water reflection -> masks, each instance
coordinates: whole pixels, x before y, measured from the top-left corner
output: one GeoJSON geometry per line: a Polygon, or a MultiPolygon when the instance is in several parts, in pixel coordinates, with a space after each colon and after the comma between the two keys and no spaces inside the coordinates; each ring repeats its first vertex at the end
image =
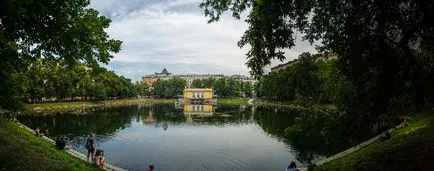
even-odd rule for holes
{"type": "Polygon", "coordinates": [[[44,116],[36,115],[18,116],[20,121],[32,128],[38,127],[42,130],[48,130],[51,137],[66,136],[70,138],[78,151],[85,152],[84,146],[87,134],[92,133],[96,134],[97,147],[105,150],[109,162],[131,170],[143,170],[150,163],[155,164],[159,170],[279,170],[285,167],[290,160],[297,160],[300,166],[310,163],[345,149],[387,128],[390,122],[365,123],[373,126],[367,127],[350,120],[332,116],[319,115],[311,111],[299,111],[247,106],[186,105],[178,108],[173,105],[163,104],[130,106],[130,107],[104,108],[88,111],[87,115],[81,113],[57,114],[44,116]]]}

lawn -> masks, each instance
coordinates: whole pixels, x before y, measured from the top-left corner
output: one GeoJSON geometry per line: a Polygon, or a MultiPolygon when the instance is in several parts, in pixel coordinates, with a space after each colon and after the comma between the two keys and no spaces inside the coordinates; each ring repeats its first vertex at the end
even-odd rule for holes
{"type": "Polygon", "coordinates": [[[27,111],[42,112],[63,112],[75,110],[92,108],[99,107],[109,107],[124,106],[142,104],[165,103],[175,103],[177,99],[154,99],[146,98],[144,99],[120,99],[116,100],[96,101],[85,101],[69,102],[47,103],[30,104],[26,104],[26,107],[27,111]]]}
{"type": "Polygon", "coordinates": [[[389,140],[374,143],[346,156],[327,163],[315,169],[316,170],[434,170],[434,164],[432,163],[434,160],[434,114],[429,112],[423,112],[413,115],[407,126],[393,131],[389,140]]]}
{"type": "Polygon", "coordinates": [[[0,119],[0,170],[102,170],[75,157],[61,150],[57,150],[55,146],[46,141],[41,138],[34,135],[25,129],[20,127],[14,122],[3,119],[0,119]]]}
{"type": "Polygon", "coordinates": [[[246,98],[219,98],[217,102],[220,105],[248,105],[248,100],[250,99],[246,98]]]}

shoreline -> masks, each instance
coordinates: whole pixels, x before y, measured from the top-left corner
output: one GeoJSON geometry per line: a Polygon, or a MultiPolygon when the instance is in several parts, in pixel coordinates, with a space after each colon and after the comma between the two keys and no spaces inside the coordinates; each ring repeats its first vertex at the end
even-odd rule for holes
{"type": "MultiPolygon", "coordinates": [[[[25,104],[25,110],[23,110],[21,114],[36,113],[43,113],[66,112],[77,111],[91,109],[101,107],[115,107],[128,106],[142,104],[169,104],[174,103],[178,101],[178,99],[160,99],[144,98],[139,99],[122,99],[99,101],[79,101],[63,102],[45,103],[25,104]]],[[[217,105],[251,105],[248,98],[223,98],[218,100],[217,105]]]]}
{"type": "Polygon", "coordinates": [[[71,168],[75,168],[75,170],[102,170],[105,168],[99,168],[88,162],[84,162],[78,158],[71,156],[68,151],[58,150],[52,141],[35,135],[34,132],[30,131],[24,126],[17,122],[14,122],[15,119],[10,119],[0,118],[0,164],[0,170],[70,170],[71,168]]]}
{"type": "MultiPolygon", "coordinates": [[[[63,150],[72,156],[77,158],[87,163],[88,163],[86,155],[83,154],[73,149],[69,149],[67,150],[63,150]]],[[[110,164],[106,162],[103,168],[101,168],[105,170],[120,171],[126,171],[126,170],[115,166],[110,164]]],[[[34,130],[30,128],[18,121],[14,122],[20,127],[25,129],[29,132],[33,134],[35,134],[35,130],[34,130]]],[[[43,135],[40,137],[54,146],[55,146],[55,140],[52,139],[43,135]]]]}
{"type": "Polygon", "coordinates": [[[434,156],[434,115],[430,112],[423,111],[415,113],[410,118],[405,120],[400,124],[395,127],[388,130],[390,132],[391,138],[385,140],[379,141],[381,134],[353,147],[315,163],[311,169],[318,170],[354,170],[363,168],[369,170],[395,170],[393,168],[400,168],[404,170],[430,170],[434,168],[429,162],[434,156]],[[419,155],[415,156],[415,152],[419,155]],[[420,153],[416,152],[421,151],[424,151],[420,153]]]}
{"type": "Polygon", "coordinates": [[[102,107],[113,107],[128,106],[140,104],[144,104],[167,103],[175,103],[178,99],[156,99],[145,98],[141,99],[118,99],[114,100],[96,101],[80,101],[68,102],[48,103],[26,104],[24,112],[26,113],[31,112],[31,113],[54,112],[66,112],[78,110],[82,110],[95,108],[102,107]]]}
{"type": "MultiPolygon", "coordinates": [[[[140,104],[154,104],[159,103],[163,104],[174,103],[178,101],[178,99],[163,99],[143,98],[138,99],[122,99],[99,101],[80,101],[60,102],[38,103],[33,103],[25,104],[25,111],[29,112],[55,112],[85,109],[100,107],[111,107],[126,106],[140,104]]],[[[291,108],[299,108],[300,106],[289,101],[275,101],[259,99],[243,98],[222,98],[217,100],[217,105],[250,105],[266,107],[291,108]]],[[[329,108],[333,108],[333,105],[328,104],[322,105],[321,104],[317,106],[324,106],[329,108]]]]}

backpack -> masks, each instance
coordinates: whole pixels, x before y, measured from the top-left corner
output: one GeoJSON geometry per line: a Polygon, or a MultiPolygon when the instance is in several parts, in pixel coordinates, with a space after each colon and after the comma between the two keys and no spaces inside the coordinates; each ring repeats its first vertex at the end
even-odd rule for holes
{"type": "Polygon", "coordinates": [[[85,146],[86,149],[89,150],[91,149],[91,144],[89,139],[88,139],[85,146]]]}

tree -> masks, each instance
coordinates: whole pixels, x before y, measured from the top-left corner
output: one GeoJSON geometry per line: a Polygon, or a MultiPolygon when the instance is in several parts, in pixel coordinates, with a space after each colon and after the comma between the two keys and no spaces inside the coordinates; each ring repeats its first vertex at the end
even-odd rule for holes
{"type": "Polygon", "coordinates": [[[135,85],[137,89],[136,92],[137,90],[137,94],[144,97],[145,96],[149,96],[150,94],[149,90],[150,88],[148,84],[142,82],[136,81],[135,85]]]}
{"type": "Polygon", "coordinates": [[[107,63],[112,57],[109,52],[118,53],[122,42],[118,40],[110,39],[108,35],[104,30],[109,26],[110,20],[103,16],[100,16],[96,10],[88,7],[89,0],[66,0],[62,1],[48,0],[39,1],[27,0],[20,1],[10,0],[3,0],[0,4],[0,54],[1,58],[0,63],[1,70],[0,75],[0,107],[13,109],[12,103],[19,103],[23,100],[21,93],[14,84],[18,82],[12,74],[23,72],[22,69],[26,68],[25,61],[32,58],[65,59],[69,64],[73,64],[79,60],[83,60],[90,66],[97,66],[98,62],[107,63]]]}
{"type": "Polygon", "coordinates": [[[101,83],[91,83],[88,88],[88,94],[90,97],[94,97],[94,100],[100,101],[108,99],[107,98],[107,96],[105,88],[103,84],[101,83]]]}
{"type": "Polygon", "coordinates": [[[176,98],[177,96],[182,94],[184,89],[186,86],[186,82],[184,79],[177,77],[172,77],[171,79],[165,80],[160,79],[156,81],[153,85],[153,95],[158,98],[176,98]]]}
{"type": "MultiPolygon", "coordinates": [[[[218,21],[221,14],[226,11],[231,11],[233,17],[239,19],[242,12],[249,9],[250,11],[246,21],[250,25],[238,43],[241,48],[249,43],[251,48],[247,54],[247,64],[254,76],[258,77],[262,75],[264,66],[270,64],[270,59],[278,59],[282,60],[285,58],[283,50],[294,46],[296,31],[300,31],[309,42],[321,41],[319,48],[320,52],[334,52],[339,54],[339,67],[352,83],[355,89],[354,93],[359,98],[355,103],[361,104],[360,108],[353,107],[351,112],[357,112],[364,115],[375,116],[383,113],[400,101],[393,100],[404,95],[402,89],[411,86],[422,85],[419,80],[411,79],[419,74],[423,74],[428,81],[434,78],[432,72],[426,69],[430,64],[423,63],[420,53],[433,52],[434,38],[433,30],[434,6],[432,2],[416,0],[412,1],[405,0],[387,1],[364,1],[346,0],[342,1],[326,0],[296,0],[292,1],[284,0],[205,0],[199,5],[204,9],[205,15],[210,18],[209,22],[218,21]]],[[[423,101],[427,98],[419,97],[419,100],[423,101]]]]}

